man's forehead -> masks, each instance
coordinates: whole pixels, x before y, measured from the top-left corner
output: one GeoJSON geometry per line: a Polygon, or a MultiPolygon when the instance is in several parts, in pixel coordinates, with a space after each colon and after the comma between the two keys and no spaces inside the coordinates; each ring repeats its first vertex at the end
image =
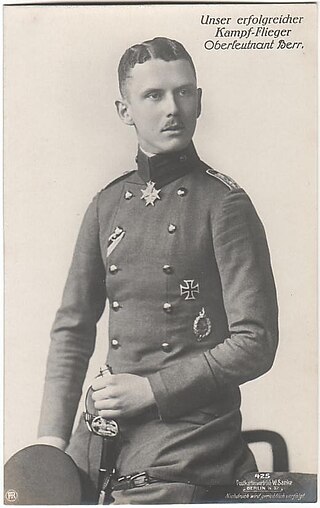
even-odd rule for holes
{"type": "Polygon", "coordinates": [[[196,84],[196,79],[195,74],[189,61],[185,59],[182,59],[167,61],[157,58],[158,59],[151,59],[141,64],[137,63],[131,71],[128,77],[127,85],[131,88],[160,88],[164,86],[180,86],[186,84],[196,84]]]}

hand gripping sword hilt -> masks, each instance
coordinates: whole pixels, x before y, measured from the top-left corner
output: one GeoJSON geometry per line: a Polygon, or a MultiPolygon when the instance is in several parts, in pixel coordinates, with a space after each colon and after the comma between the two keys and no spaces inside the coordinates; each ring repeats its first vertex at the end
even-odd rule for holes
{"type": "MultiPolygon", "coordinates": [[[[115,465],[116,461],[119,432],[119,427],[116,421],[100,416],[94,405],[92,397],[93,389],[91,385],[87,391],[85,398],[85,410],[83,414],[84,419],[89,431],[103,439],[100,464],[99,473],[97,497],[97,504],[109,504],[111,500],[110,498],[111,490],[111,481],[116,473],[115,465]]],[[[112,371],[109,365],[100,368],[100,374],[96,377],[102,377],[112,375],[112,371]]]]}

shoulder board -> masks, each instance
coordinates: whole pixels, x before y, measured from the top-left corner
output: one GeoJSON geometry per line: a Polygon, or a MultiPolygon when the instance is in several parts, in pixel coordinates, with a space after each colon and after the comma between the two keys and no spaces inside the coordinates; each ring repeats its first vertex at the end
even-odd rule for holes
{"type": "Polygon", "coordinates": [[[207,169],[206,172],[208,174],[211,176],[216,178],[226,185],[231,190],[237,189],[241,189],[241,187],[230,177],[226,175],[216,171],[212,169],[207,169]]]}
{"type": "Polygon", "coordinates": [[[104,190],[108,188],[114,184],[124,179],[131,174],[132,174],[137,171],[136,170],[132,170],[130,171],[126,171],[121,175],[110,182],[101,190],[104,190]]]}

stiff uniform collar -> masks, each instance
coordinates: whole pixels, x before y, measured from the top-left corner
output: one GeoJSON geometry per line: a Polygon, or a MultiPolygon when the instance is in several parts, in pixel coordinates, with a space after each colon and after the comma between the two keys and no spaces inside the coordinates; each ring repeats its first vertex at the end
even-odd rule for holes
{"type": "Polygon", "coordinates": [[[200,161],[192,142],[184,150],[177,152],[170,152],[162,154],[157,154],[151,157],[149,157],[139,148],[136,160],[138,167],[138,175],[146,182],[153,181],[159,188],[183,176],[194,168],[200,161]]]}

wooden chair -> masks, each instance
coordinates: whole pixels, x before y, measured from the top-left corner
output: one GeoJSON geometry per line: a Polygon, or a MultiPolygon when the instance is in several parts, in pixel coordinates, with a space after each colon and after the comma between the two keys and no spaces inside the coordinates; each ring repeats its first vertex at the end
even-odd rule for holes
{"type": "Polygon", "coordinates": [[[273,431],[265,430],[252,430],[241,432],[244,439],[248,444],[253,443],[265,442],[269,444],[272,450],[273,464],[273,472],[288,472],[289,468],[288,451],[286,443],[283,437],[278,433],[273,431]]]}

